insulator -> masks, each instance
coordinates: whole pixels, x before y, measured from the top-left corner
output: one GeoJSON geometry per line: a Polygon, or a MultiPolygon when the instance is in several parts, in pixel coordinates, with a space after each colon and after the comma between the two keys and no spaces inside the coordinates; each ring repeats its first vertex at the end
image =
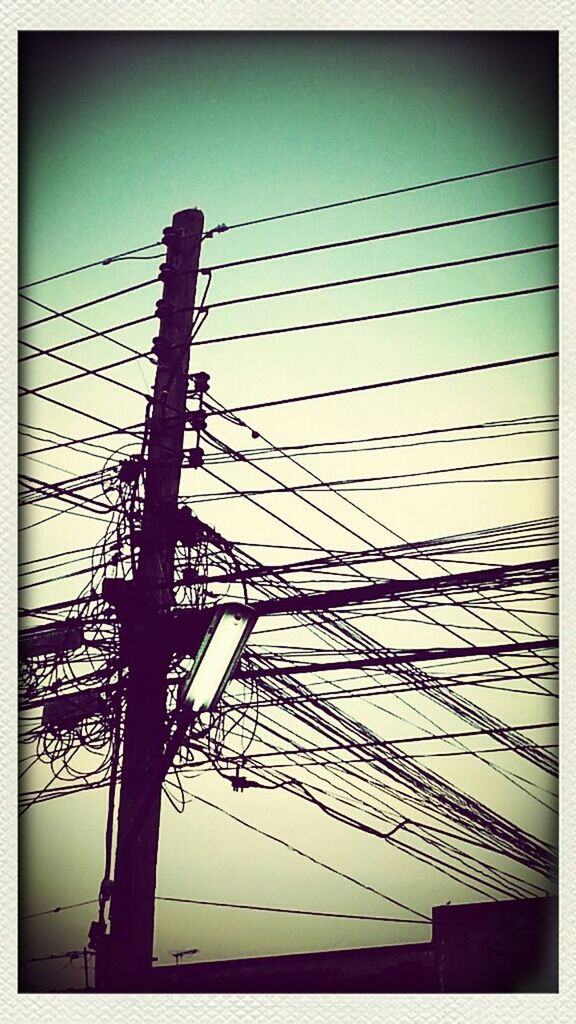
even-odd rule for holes
{"type": "Polygon", "coordinates": [[[161,244],[171,247],[178,243],[181,237],[180,231],[171,226],[163,228],[163,234],[161,244]]]}
{"type": "Polygon", "coordinates": [[[173,315],[175,311],[172,305],[164,299],[161,299],[156,302],[155,316],[164,320],[169,320],[173,315]]]}
{"type": "Polygon", "coordinates": [[[207,415],[205,411],[201,410],[195,410],[188,414],[187,421],[190,427],[194,430],[200,432],[206,429],[207,419],[207,415]]]}
{"type": "Polygon", "coordinates": [[[176,275],[176,270],[167,263],[162,263],[159,269],[158,280],[164,283],[168,281],[173,280],[176,275]]]}
{"type": "Polygon", "coordinates": [[[195,448],[184,450],[183,455],[183,466],[187,468],[199,468],[203,465],[204,459],[204,453],[203,449],[199,447],[195,447],[195,448]]]}
{"type": "Polygon", "coordinates": [[[209,385],[210,375],[203,371],[199,371],[190,375],[190,379],[193,385],[193,394],[197,395],[204,394],[209,390],[209,385]]]}
{"type": "Polygon", "coordinates": [[[163,357],[166,353],[170,346],[169,340],[160,336],[153,339],[152,353],[155,357],[159,358],[163,357]]]}

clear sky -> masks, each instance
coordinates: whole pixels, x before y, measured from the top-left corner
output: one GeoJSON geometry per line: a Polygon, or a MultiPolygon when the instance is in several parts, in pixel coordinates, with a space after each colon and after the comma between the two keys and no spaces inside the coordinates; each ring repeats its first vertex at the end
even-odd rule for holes
{"type": "MultiPolygon", "coordinates": [[[[556,155],[556,35],[533,33],[48,33],[21,34],[21,285],[157,241],[176,210],[198,206],[208,227],[230,227],[203,242],[203,267],[556,201],[557,164],[550,162],[244,227],[245,222],[556,155]]],[[[551,290],[377,319],[378,314],[555,285],[557,278],[557,209],[553,204],[536,210],[214,271],[205,298],[211,308],[192,352],[192,369],[211,373],[211,396],[226,409],[548,352],[557,348],[557,292],[551,290]],[[377,275],[369,281],[219,307],[229,299],[377,275]],[[540,251],[385,278],[383,274],[539,246],[540,251]],[[374,320],[277,333],[276,328],[371,316],[374,320]],[[215,341],[259,331],[259,337],[215,341]]],[[[250,431],[281,447],[404,435],[472,426],[461,442],[395,448],[364,444],[308,457],[306,464],[324,481],[388,477],[349,494],[357,509],[331,490],[308,495],[332,520],[289,493],[258,499],[286,522],[281,523],[243,498],[223,496],[230,484],[244,491],[277,486],[255,466],[222,464],[223,485],[203,471],[184,471],[181,492],[200,516],[265,564],[291,561],[305,553],[268,544],[351,551],[504,526],[556,515],[556,359],[241,413],[245,427],[213,416],[209,429],[234,450],[267,446],[250,431]],[[547,432],[497,431],[486,423],[545,417],[547,432]],[[399,477],[453,469],[440,483],[434,476],[399,477]],[[541,460],[493,468],[493,463],[541,460]]],[[[215,771],[197,773],[185,783],[193,798],[180,816],[168,802],[163,813],[158,885],[159,896],[388,917],[404,916],[374,889],[428,916],[433,905],[482,898],[476,890],[435,869],[421,840],[415,855],[335,820],[289,791],[235,793],[215,771]],[[370,887],[369,891],[294,852],[293,847],[370,887]],[[221,809],[289,844],[283,846],[223,814],[221,809]]],[[[64,440],[142,423],[154,367],[144,359],[109,371],[127,389],[90,375],[21,400],[22,452],[51,448],[22,461],[22,473],[52,483],[106,468],[140,444],[130,432],[103,439],[111,453],[84,445],[49,448],[64,440]]],[[[158,903],[156,953],[163,963],[177,950],[199,947],[198,960],[428,940],[430,927],[158,903]]],[[[96,899],[103,869],[106,793],[100,790],[34,804],[22,818],[22,915],[96,899]]],[[[99,544],[108,520],[92,508],[54,516],[63,506],[54,498],[25,506],[20,561],[47,558],[44,573],[23,577],[22,606],[29,609],[72,598],[92,583],[86,562],[67,566],[53,555],[99,544]],[[85,575],[60,578],[78,565],[85,575]]],[[[115,333],[113,326],[153,314],[159,283],[114,299],[24,330],[20,382],[24,389],[44,387],[78,371],[56,359],[31,355],[94,331],[104,332],[145,354],[156,331],[149,320],[115,333]]],[[[523,777],[523,790],[473,757],[444,757],[422,763],[532,834],[550,840],[554,818],[543,809],[555,781],[514,754],[499,754],[492,762],[523,777]]],[[[23,289],[22,324],[49,314],[27,299],[59,312],[157,276],[156,249],[153,259],[114,262],[23,289]]],[[[460,608],[391,617],[380,606],[361,626],[380,645],[403,648],[487,643],[487,633],[460,608]],[[437,624],[446,621],[462,628],[460,640],[437,624]]],[[[422,697],[404,696],[334,702],[383,738],[469,729],[462,718],[422,697]]],[[[87,906],[30,920],[25,953],[32,958],[83,946],[94,908],[87,906]]],[[[555,721],[557,702],[537,691],[513,693],[514,675],[508,692],[465,690],[470,700],[507,724],[555,721]]],[[[125,356],[114,341],[96,337],[59,353],[82,368],[95,369],[125,356]]],[[[263,631],[254,644],[285,643],[292,658],[320,641],[305,629],[269,636],[263,631]]],[[[280,458],[260,464],[287,486],[312,482],[304,469],[280,458]]],[[[440,573],[421,559],[370,567],[380,577],[440,573]]],[[[491,606],[490,637],[522,639],[527,628],[491,606]]],[[[551,547],[499,552],[483,564],[551,557],[551,547]]],[[[552,632],[552,603],[531,618],[529,631],[552,632]]],[[[40,790],[50,775],[35,763],[22,783],[40,790]]],[[[78,966],[53,981],[80,986],[78,966]]],[[[331,583],[301,575],[299,586],[321,589],[331,583]]],[[[326,742],[298,725],[305,746],[326,742]]],[[[59,964],[35,968],[41,986],[59,964]]],[[[243,724],[230,735],[241,750],[243,724]]],[[[444,562],[444,571],[462,571],[467,565],[444,562]]],[[[537,737],[553,743],[553,730],[537,737]]]]}

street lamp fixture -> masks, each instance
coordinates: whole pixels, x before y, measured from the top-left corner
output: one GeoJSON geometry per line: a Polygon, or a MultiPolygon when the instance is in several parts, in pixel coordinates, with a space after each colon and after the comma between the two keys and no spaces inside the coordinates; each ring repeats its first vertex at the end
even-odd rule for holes
{"type": "Polygon", "coordinates": [[[216,704],[233,672],[258,617],[257,613],[247,605],[237,602],[228,602],[217,606],[184,685],[183,698],[186,705],[196,713],[212,709],[216,704]]]}

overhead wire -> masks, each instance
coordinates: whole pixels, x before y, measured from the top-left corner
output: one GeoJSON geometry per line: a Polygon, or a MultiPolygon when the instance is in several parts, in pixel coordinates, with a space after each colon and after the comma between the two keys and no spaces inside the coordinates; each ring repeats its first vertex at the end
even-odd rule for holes
{"type": "Polygon", "coordinates": [[[207,415],[227,415],[313,400],[329,398],[383,388],[410,384],[471,373],[479,372],[541,361],[559,357],[559,351],[554,351],[518,357],[438,371],[366,384],[334,389],[328,391],[305,394],[227,408],[222,411],[214,410],[209,410],[207,415]]]}
{"type": "MultiPolygon", "coordinates": [[[[140,441],[140,435],[134,433],[133,429],[129,427],[122,428],[115,425],[92,413],[89,413],[82,409],[76,408],[68,404],[41,393],[37,395],[33,396],[53,404],[70,412],[106,426],[114,433],[131,434],[140,441]]],[[[50,450],[56,447],[65,447],[69,446],[70,442],[65,443],[67,444],[51,446],[50,450]]]]}
{"type": "MultiPolygon", "coordinates": [[[[115,331],[124,330],[142,323],[148,322],[156,318],[156,314],[149,314],[144,316],[120,323],[108,328],[106,332],[95,330],[91,330],[89,334],[63,342],[52,345],[49,348],[43,349],[28,356],[20,357],[18,362],[22,364],[41,357],[52,354],[55,352],[87,342],[96,338],[103,337],[107,340],[118,341],[109,337],[111,331],[115,331]]],[[[128,349],[140,357],[144,357],[142,353],[138,353],[133,349],[128,349]]],[[[29,343],[20,342],[24,345],[29,343]]]]}
{"type": "MultiPolygon", "coordinates": [[[[268,706],[273,707],[291,706],[297,703],[309,703],[314,704],[320,701],[335,701],[355,699],[363,699],[368,696],[385,696],[401,692],[421,692],[415,682],[403,681],[399,683],[393,681],[386,684],[369,684],[368,686],[336,691],[331,690],[310,692],[302,695],[262,699],[259,704],[260,709],[268,706]]],[[[523,693],[532,697],[535,693],[531,690],[521,690],[505,687],[495,687],[481,679],[467,679],[466,675],[456,678],[440,679],[429,684],[426,691],[459,687],[479,687],[483,689],[498,689],[508,693],[523,693]]],[[[453,755],[460,754],[474,754],[482,751],[465,751],[460,750],[449,752],[453,755]]],[[[239,707],[247,705],[239,703],[228,705],[228,707],[239,707]]],[[[325,666],[321,665],[319,670],[326,671],[325,666]]],[[[284,670],[278,665],[278,674],[284,670]]],[[[270,678],[273,673],[268,673],[266,678],[270,678]]],[[[513,748],[508,748],[510,752],[514,752],[513,748]]],[[[267,673],[262,669],[263,675],[267,673]]]]}
{"type": "MultiPolygon", "coordinates": [[[[106,456],[115,455],[116,449],[96,442],[90,439],[85,440],[73,438],[59,431],[42,427],[33,426],[20,419],[19,432],[22,437],[44,444],[49,440],[50,443],[45,450],[50,451],[50,445],[55,445],[63,441],[65,446],[84,444],[85,448],[80,454],[95,458],[101,461],[103,452],[106,456]]],[[[28,451],[21,449],[20,454],[31,460],[36,453],[41,453],[45,449],[32,449],[28,451]]],[[[60,472],[74,472],[58,467],[60,472]]],[[[104,432],[103,437],[109,436],[109,432],[104,432]]],[[[134,427],[139,425],[135,423],[134,427]]]]}
{"type": "Polygon", "coordinates": [[[101,379],[107,383],[113,384],[141,398],[147,398],[146,394],[140,390],[119,380],[104,375],[103,371],[125,366],[143,358],[147,358],[148,353],[141,353],[108,363],[96,368],[86,368],[72,361],[56,355],[52,352],[46,352],[24,341],[23,344],[64,364],[77,368],[80,372],[73,375],[30,388],[20,385],[20,391],[21,395],[41,395],[46,390],[73,382],[86,377],[95,377],[101,379]]]}
{"type": "Polygon", "coordinates": [[[308,214],[349,206],[399,195],[498,174],[558,161],[557,154],[544,157],[520,162],[428,181],[408,186],[398,187],[381,192],[339,201],[332,202],[271,215],[229,225],[220,225],[220,230],[228,231],[308,214]]]}
{"type": "Polygon", "coordinates": [[[342,878],[374,894],[420,918],[425,923],[431,921],[428,916],[397,900],[371,886],[336,868],[321,861],[317,858],[274,835],[249,823],[207,799],[196,794],[190,794],[191,798],[196,801],[212,808],[221,814],[234,820],[246,828],[287,848],[292,852],[342,878]]]}
{"type": "MultiPolygon", "coordinates": [[[[163,244],[159,241],[147,245],[125,251],[121,253],[85,264],[76,266],[72,268],[34,281],[20,286],[20,290],[31,288],[52,281],[60,279],[63,277],[72,275],[82,271],[96,267],[108,265],[127,256],[145,251],[151,248],[156,248],[163,244]]],[[[158,258],[163,255],[159,253],[158,258]]]]}
{"type": "MultiPolygon", "coordinates": [[[[356,531],[350,531],[356,536],[357,536],[361,539],[365,540],[365,538],[361,538],[359,534],[356,533],[356,531]]],[[[273,477],[269,473],[265,473],[266,476],[271,476],[271,478],[277,482],[277,478],[273,477]]],[[[333,518],[323,510],[319,510],[321,511],[330,518],[333,518]]],[[[320,479],[314,474],[310,474],[317,480],[320,479]]],[[[296,465],[301,465],[297,461],[292,459],[292,461],[296,461],[296,465]]],[[[311,506],[314,507],[318,512],[317,506],[311,506]]],[[[457,632],[455,635],[460,636],[457,632]]],[[[261,470],[262,473],[266,471],[261,470]]],[[[412,575],[417,575],[416,573],[412,575]]],[[[306,471],[309,472],[311,471],[306,471]]]]}
{"type": "MultiPolygon", "coordinates": [[[[46,555],[37,557],[33,559],[19,559],[19,566],[21,571],[24,566],[36,565],[41,562],[52,561],[63,558],[66,559],[73,555],[87,555],[92,549],[92,545],[84,545],[83,547],[56,552],[46,555]]],[[[34,572],[38,570],[29,570],[29,572],[34,572]]]]}
{"type": "MultiPolygon", "coordinates": [[[[461,472],[478,469],[515,465],[522,465],[537,462],[557,461],[559,456],[536,456],[532,458],[516,459],[449,467],[396,474],[391,474],[387,476],[359,478],[346,478],[309,484],[281,485],[275,488],[264,488],[253,491],[249,490],[243,491],[241,496],[256,495],[289,494],[299,494],[303,491],[333,490],[340,487],[345,494],[347,489],[358,490],[351,485],[362,483],[371,483],[396,479],[403,479],[441,474],[461,472]]],[[[215,492],[208,494],[201,494],[195,495],[194,502],[217,498],[221,500],[225,497],[232,498],[238,496],[233,494],[225,496],[220,492],[215,492]]],[[[485,482],[473,480],[472,482],[485,482]]],[[[377,490],[382,488],[373,488],[377,490]]]]}
{"type": "MultiPolygon", "coordinates": [[[[450,791],[444,782],[443,785],[441,803],[438,803],[438,809],[442,806],[445,800],[449,799],[453,812],[464,812],[464,817],[462,820],[469,823],[469,815],[471,811],[472,804],[470,802],[470,797],[466,798],[467,803],[462,803],[462,795],[455,790],[450,791]],[[452,796],[449,796],[449,791],[452,792],[452,796]]],[[[396,757],[393,761],[387,760],[388,770],[393,770],[393,774],[398,772],[401,768],[396,757]]],[[[492,828],[495,827],[500,831],[505,823],[500,819],[495,819],[492,814],[492,828]]],[[[474,812],[476,824],[478,825],[480,821],[478,814],[481,809],[483,813],[487,810],[476,805],[476,810],[474,812]]],[[[369,744],[374,749],[378,749],[378,743],[372,734],[369,744]]],[[[518,832],[517,834],[521,847],[527,842],[531,843],[527,836],[523,840],[518,832]]],[[[511,851],[508,846],[508,854],[512,853],[513,857],[517,855],[517,848],[515,844],[511,851]]],[[[433,777],[428,771],[425,776],[429,785],[432,781],[433,777]]],[[[430,807],[429,805],[430,793],[425,805],[428,814],[430,812],[430,807]]],[[[271,756],[280,754],[277,748],[275,751],[271,751],[271,756]]],[[[348,759],[346,762],[346,769],[348,773],[350,770],[349,765],[350,763],[348,759]]],[[[418,785],[418,792],[422,791],[422,779],[418,785]]],[[[361,727],[360,732],[369,732],[365,727],[361,727]]],[[[354,724],[358,727],[358,723],[355,720],[354,724]]],[[[342,720],[342,716],[340,713],[339,720],[342,720]]],[[[401,762],[405,765],[405,759],[401,762]]],[[[356,732],[358,733],[358,728],[356,728],[356,732]]],[[[422,737],[423,740],[428,737],[422,737]]],[[[351,725],[352,723],[350,720],[348,720],[351,725]]]]}
{"type": "Polygon", "coordinates": [[[480,303],[498,301],[558,290],[558,284],[549,284],[540,286],[484,295],[468,297],[430,304],[380,312],[361,316],[340,318],[333,320],[285,326],[216,337],[196,342],[196,347],[290,333],[305,330],[309,330],[382,320],[397,317],[430,312],[443,309],[467,306],[480,303]]]}
{"type": "MultiPolygon", "coordinates": [[[[95,479],[92,473],[88,479],[78,478],[63,482],[53,482],[43,481],[24,473],[20,473],[19,478],[29,490],[33,501],[45,498],[57,498],[88,510],[97,512],[102,511],[109,515],[111,509],[110,505],[88,496],[80,497],[79,492],[86,489],[92,489],[100,484],[101,479],[95,479]]],[[[19,503],[23,505],[29,504],[27,492],[19,503]]]]}
{"type": "MultiPolygon", "coordinates": [[[[447,428],[440,428],[396,434],[303,443],[296,445],[280,445],[276,448],[264,447],[237,450],[246,462],[253,462],[285,457],[289,454],[302,457],[368,453],[424,446],[478,442],[485,442],[513,437],[521,437],[557,433],[558,429],[556,416],[543,419],[527,417],[519,424],[514,421],[510,421],[511,428],[498,433],[489,433],[497,428],[493,423],[469,424],[447,428]],[[473,429],[481,432],[471,436],[449,436],[458,432],[464,432],[473,429]],[[380,441],[391,443],[383,444],[375,444],[380,441]]],[[[210,464],[218,464],[232,459],[223,455],[208,455],[206,462],[210,464]]]]}
{"type": "Polygon", "coordinates": [[[418,920],[402,918],[395,918],[378,916],[309,910],[248,904],[233,903],[218,901],[212,901],[177,897],[156,896],[155,900],[164,902],[197,905],[230,909],[247,910],[283,914],[349,920],[355,920],[375,922],[384,922],[402,924],[416,924],[422,927],[429,927],[428,922],[422,919],[418,920]]]}
{"type": "Polygon", "coordinates": [[[409,267],[391,271],[357,277],[306,285],[300,287],[280,290],[264,293],[243,296],[212,302],[205,306],[201,303],[205,310],[209,311],[220,308],[275,298],[284,297],[362,283],[413,275],[420,273],[453,268],[482,263],[522,255],[532,254],[559,248],[557,243],[552,243],[511,250],[501,251],[484,255],[409,267]]]}
{"type": "MultiPolygon", "coordinates": [[[[48,445],[38,449],[34,449],[24,454],[28,457],[50,451],[76,447],[81,444],[83,445],[92,444],[93,441],[108,437],[114,434],[133,433],[137,430],[144,430],[144,423],[135,423],[125,427],[120,427],[79,438],[71,438],[62,434],[58,436],[66,439],[60,442],[54,442],[48,445]]],[[[115,454],[116,449],[105,448],[107,454],[115,454]]],[[[135,435],[140,442],[141,440],[140,435],[135,435]]]]}
{"type": "Polygon", "coordinates": [[[201,268],[201,274],[229,268],[279,259],[383,240],[476,223],[490,221],[501,218],[540,211],[557,207],[559,202],[555,200],[464,217],[394,230],[371,235],[336,241],[258,256],[253,256],[201,268]]]}
{"type": "MultiPolygon", "coordinates": [[[[84,338],[74,340],[71,344],[75,344],[81,341],[101,337],[118,347],[135,355],[139,355],[138,350],[124,342],[119,340],[106,331],[98,331],[83,322],[71,317],[70,316],[34,299],[28,298],[27,301],[31,302],[35,305],[52,313],[56,316],[64,319],[75,325],[94,332],[84,338]]],[[[62,343],[50,349],[40,349],[33,355],[19,358],[18,362],[25,362],[60,348],[68,347],[68,343],[62,343]]],[[[23,345],[27,343],[23,340],[19,338],[19,344],[23,345]]],[[[147,354],[147,358],[150,359],[150,354],[147,354]]]]}
{"type": "MultiPolygon", "coordinates": [[[[55,310],[50,311],[50,315],[39,319],[35,321],[19,325],[18,330],[27,330],[60,318],[65,318],[69,319],[69,314],[101,303],[106,302],[160,282],[158,277],[144,281],[87,301],[65,309],[61,311],[55,310]]],[[[27,301],[35,301],[24,295],[20,296],[27,301]]]]}
{"type": "MultiPolygon", "coordinates": [[[[321,480],[317,475],[307,468],[303,467],[300,462],[292,456],[290,456],[290,461],[300,468],[305,468],[306,473],[316,481],[321,480]]],[[[336,521],[331,515],[324,510],[318,508],[316,505],[312,504],[312,507],[334,521],[336,521]]],[[[365,542],[365,538],[360,535],[357,531],[352,530],[348,527],[344,527],[352,534],[365,542]]],[[[393,531],[391,531],[381,523],[378,521],[378,525],[392,533],[396,537],[402,541],[405,540],[393,531]]],[[[276,482],[278,482],[278,478],[277,478],[258,467],[260,472],[269,477],[276,482]]],[[[345,501],[357,509],[360,508],[353,502],[351,502],[339,492],[338,492],[343,499],[345,501]]],[[[476,612],[475,617],[481,620],[483,623],[491,625],[491,624],[476,612]]],[[[453,630],[448,630],[458,637],[461,638],[461,634],[453,630]]],[[[300,492],[296,492],[300,498],[310,504],[307,499],[303,498],[300,492]]],[[[277,447],[272,445],[272,443],[265,438],[262,439],[272,447],[277,447]]],[[[410,575],[417,576],[418,574],[410,570],[410,575]]],[[[503,635],[508,636],[508,634],[503,630],[499,630],[503,635]]],[[[433,624],[437,624],[433,618],[428,617],[433,624]]],[[[376,521],[373,516],[368,517],[373,521],[376,521]]],[[[367,514],[363,509],[358,509],[366,515],[367,514]]],[[[245,426],[247,424],[241,424],[245,426]]],[[[496,724],[494,721],[492,724],[496,724]]]]}
{"type": "MultiPolygon", "coordinates": [[[[346,766],[349,762],[350,761],[346,761],[346,766]]],[[[388,763],[388,769],[390,766],[389,761],[388,763]]],[[[366,731],[368,730],[363,730],[366,731]]],[[[341,719],[341,716],[340,717],[341,719]]]]}
{"type": "Polygon", "coordinates": [[[17,528],[19,533],[21,533],[50,521],[64,514],[74,515],[80,518],[92,520],[102,525],[102,518],[96,515],[92,515],[75,508],[71,508],[66,505],[60,509],[54,509],[53,507],[39,501],[34,507],[50,510],[53,514],[43,519],[17,528]]]}
{"type": "Polygon", "coordinates": [[[96,898],[89,900],[61,906],[57,906],[44,911],[23,915],[18,918],[21,921],[27,920],[50,914],[57,913],[86,906],[91,905],[97,902],[96,898]]]}
{"type": "MultiPolygon", "coordinates": [[[[260,503],[258,502],[251,498],[248,498],[248,502],[249,501],[255,502],[255,504],[259,507],[260,507],[260,503]]],[[[290,528],[301,534],[301,531],[296,529],[293,525],[290,525],[290,528]]],[[[282,521],[281,517],[277,516],[276,513],[271,513],[275,518],[279,518],[282,521]]],[[[211,475],[215,475],[212,471],[208,471],[211,475]]],[[[301,536],[304,536],[306,540],[310,540],[310,538],[308,538],[304,535],[301,536]]],[[[493,725],[498,724],[496,719],[495,722],[492,723],[493,725]]],[[[264,511],[269,511],[271,510],[265,509],[264,505],[264,511]]],[[[432,695],[435,696],[435,694],[432,695]]],[[[526,756],[528,755],[523,755],[526,756]]]]}
{"type": "MultiPolygon", "coordinates": [[[[265,753],[243,755],[247,761],[253,761],[268,757],[290,756],[294,755],[316,753],[323,754],[342,749],[349,750],[360,748],[381,747],[392,747],[409,743],[428,742],[432,740],[445,741],[454,738],[468,738],[474,736],[498,736],[515,731],[527,731],[552,728],[556,728],[559,724],[556,720],[551,722],[519,724],[511,726],[503,726],[495,728],[470,730],[450,733],[446,732],[433,736],[423,735],[408,737],[400,737],[389,740],[375,739],[364,741],[343,743],[324,747],[318,746],[276,750],[265,753]]],[[[403,757],[402,753],[396,752],[396,756],[403,757]]]]}

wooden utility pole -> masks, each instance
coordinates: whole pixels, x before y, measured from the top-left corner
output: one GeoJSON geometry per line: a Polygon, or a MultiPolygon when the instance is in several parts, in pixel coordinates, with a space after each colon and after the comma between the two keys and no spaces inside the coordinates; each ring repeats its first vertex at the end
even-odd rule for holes
{"type": "Polygon", "coordinates": [[[159,275],[164,284],[162,300],[156,305],[161,329],[153,347],[158,359],[153,400],[147,425],[148,436],[144,469],[145,490],[138,562],[128,614],[122,616],[122,645],[128,668],[128,675],[115,867],[111,891],[110,934],[97,941],[97,987],[102,991],[144,992],[152,965],[157,854],[158,850],[162,785],[165,765],[167,676],[171,655],[168,626],[173,606],[174,553],[188,386],[191,336],[203,223],[203,212],[193,209],[175,213],[171,227],[165,230],[163,241],[167,246],[167,257],[159,275]]]}
{"type": "Polygon", "coordinates": [[[84,946],[82,951],[83,955],[84,976],[85,982],[85,989],[87,992],[90,988],[89,980],[88,957],[88,950],[86,946],[84,946]]]}

